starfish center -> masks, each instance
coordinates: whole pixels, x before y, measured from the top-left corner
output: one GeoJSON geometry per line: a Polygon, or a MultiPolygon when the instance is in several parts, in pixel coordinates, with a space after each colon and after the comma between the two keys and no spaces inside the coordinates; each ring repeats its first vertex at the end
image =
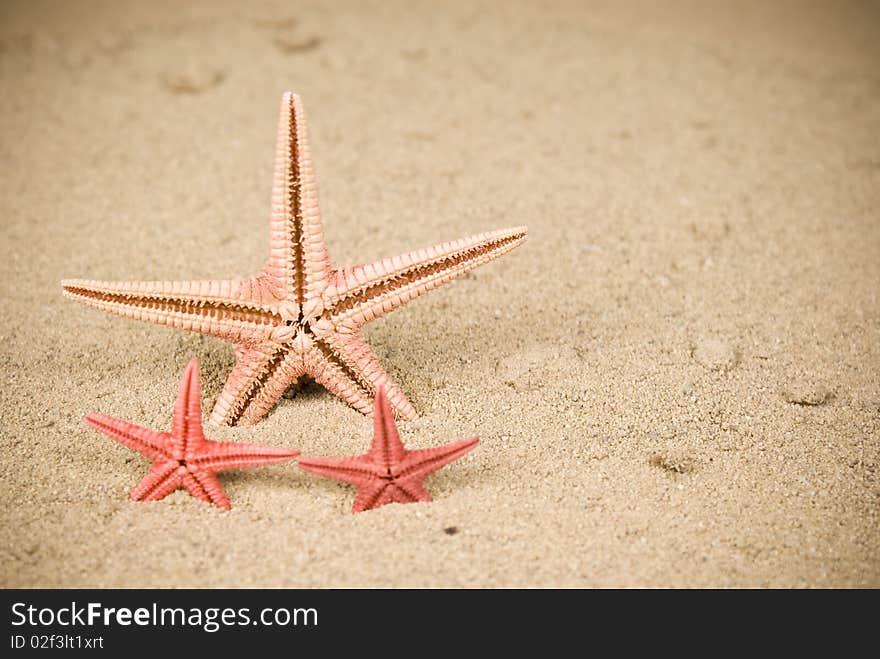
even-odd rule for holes
{"type": "Polygon", "coordinates": [[[386,473],[381,475],[380,474],[380,478],[385,481],[392,482],[396,480],[398,476],[391,468],[386,468],[386,473]]]}
{"type": "Polygon", "coordinates": [[[311,328],[308,321],[304,319],[297,320],[289,320],[285,322],[286,326],[291,328],[295,335],[307,334],[311,334],[312,332],[311,328]]]}
{"type": "Polygon", "coordinates": [[[277,325],[272,332],[273,339],[280,344],[285,344],[299,351],[303,351],[312,345],[312,340],[317,333],[313,325],[318,322],[320,318],[305,318],[301,316],[296,319],[284,319],[282,324],[277,325]]]}

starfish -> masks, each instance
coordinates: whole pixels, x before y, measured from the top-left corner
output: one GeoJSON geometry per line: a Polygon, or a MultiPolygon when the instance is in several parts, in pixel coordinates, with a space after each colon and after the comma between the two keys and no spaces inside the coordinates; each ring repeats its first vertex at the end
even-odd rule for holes
{"type": "Polygon", "coordinates": [[[477,436],[439,447],[412,451],[406,450],[400,439],[392,410],[382,388],[376,391],[373,414],[374,432],[371,447],[368,453],[356,457],[334,458],[300,458],[299,466],[306,471],[343,481],[357,486],[358,493],[353,505],[353,512],[360,512],[376,508],[389,503],[427,502],[433,500],[422,483],[428,475],[462,456],[473,448],[480,441],[477,436]]]}
{"type": "Polygon", "coordinates": [[[194,497],[228,510],[231,506],[216,475],[220,471],[282,462],[296,457],[300,452],[273,447],[242,443],[209,441],[204,437],[201,419],[200,388],[197,359],[192,359],[185,370],[180,385],[170,433],[155,431],[101,414],[88,414],[84,420],[106,435],[152,460],[153,464],[147,475],[130,493],[130,498],[139,501],[157,501],[181,487],[185,488],[194,497]]]}
{"type": "Polygon", "coordinates": [[[397,416],[409,420],[417,416],[413,407],[383,369],[359,332],[363,326],[413,299],[519,246],[526,238],[526,227],[490,232],[351,267],[332,267],[325,246],[303,107],[298,95],[288,92],[283,95],[276,148],[270,224],[269,260],[257,276],[240,280],[103,282],[90,280],[63,280],[63,294],[70,299],[122,316],[213,336],[235,343],[237,361],[212,411],[211,422],[229,425],[256,423],[300,378],[312,378],[364,414],[369,414],[374,392],[385,387],[397,416]]]}

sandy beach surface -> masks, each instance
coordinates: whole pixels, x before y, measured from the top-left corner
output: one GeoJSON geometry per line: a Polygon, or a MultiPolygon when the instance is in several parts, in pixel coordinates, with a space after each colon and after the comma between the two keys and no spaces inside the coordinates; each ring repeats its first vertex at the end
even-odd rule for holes
{"type": "MultiPolygon", "coordinates": [[[[27,2],[0,6],[0,208],[3,312],[0,316],[0,585],[8,587],[341,586],[685,586],[880,587],[880,9],[873,3],[737,2],[276,2],[27,2]],[[168,429],[179,378],[190,357],[199,356],[207,413],[234,362],[232,347],[220,341],[100,313],[61,298],[62,277],[120,280],[231,278],[256,273],[267,253],[272,156],[279,97],[287,88],[301,94],[308,114],[328,247],[337,264],[352,264],[496,228],[528,224],[528,244],[367,327],[365,337],[422,416],[400,426],[409,447],[428,447],[479,433],[480,447],[427,480],[432,504],[392,505],[353,516],[354,488],[302,472],[291,463],[220,476],[234,509],[225,513],[179,492],[150,505],[127,500],[149,462],[83,424],[86,412],[101,412],[160,430],[168,429]]],[[[293,447],[310,456],[361,454],[369,444],[372,422],[314,384],[281,402],[259,425],[208,429],[209,437],[293,447]]]]}

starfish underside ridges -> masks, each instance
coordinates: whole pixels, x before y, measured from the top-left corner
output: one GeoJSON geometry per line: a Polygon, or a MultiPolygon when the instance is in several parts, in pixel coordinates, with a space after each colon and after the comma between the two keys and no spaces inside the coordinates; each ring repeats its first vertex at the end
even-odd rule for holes
{"type": "Polygon", "coordinates": [[[379,507],[388,503],[406,503],[431,501],[431,497],[423,485],[424,479],[430,474],[462,456],[473,448],[479,441],[477,436],[440,447],[411,451],[407,451],[399,437],[391,408],[382,388],[376,392],[373,414],[374,422],[374,433],[370,450],[364,455],[342,458],[300,458],[299,466],[306,471],[345,482],[356,486],[359,490],[352,507],[355,513],[379,507]]]}
{"type": "Polygon", "coordinates": [[[207,440],[204,436],[201,418],[200,389],[197,360],[193,358],[186,368],[180,386],[170,433],[155,431],[101,414],[88,414],[85,420],[104,434],[153,461],[150,471],[129,495],[132,499],[140,501],[153,501],[161,499],[182,486],[195,498],[212,503],[221,508],[230,509],[229,502],[216,475],[219,471],[272,464],[289,460],[297,456],[299,452],[274,447],[230,442],[216,442],[207,440]]]}
{"type": "Polygon", "coordinates": [[[376,390],[385,389],[394,412],[401,418],[414,419],[417,413],[381,366],[358,332],[365,325],[433,289],[519,246],[527,237],[523,227],[485,233],[348,268],[334,269],[326,251],[304,114],[299,96],[287,92],[282,99],[273,177],[269,259],[259,275],[243,280],[120,282],[69,280],[62,282],[65,297],[118,315],[210,335],[236,344],[237,362],[214,406],[210,420],[219,424],[253,423],[260,419],[279,399],[286,389],[303,377],[311,377],[359,411],[369,415],[376,390]]]}

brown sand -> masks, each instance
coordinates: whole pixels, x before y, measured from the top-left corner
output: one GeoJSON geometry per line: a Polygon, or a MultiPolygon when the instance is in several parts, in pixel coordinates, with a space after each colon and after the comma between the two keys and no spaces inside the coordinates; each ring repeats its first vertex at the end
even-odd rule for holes
{"type": "MultiPolygon", "coordinates": [[[[443,10],[431,3],[281,3],[250,9],[216,3],[27,2],[3,2],[0,31],[3,262],[0,583],[10,586],[880,586],[880,380],[880,12],[874,4],[776,2],[720,3],[464,3],[443,10]],[[284,465],[222,476],[234,510],[222,513],[179,492],[154,505],[126,500],[148,462],[84,425],[82,415],[95,410],[161,429],[168,425],[179,376],[189,358],[199,356],[208,408],[234,362],[230,346],[214,340],[109,316],[61,299],[60,278],[137,279],[226,277],[253,273],[266,253],[271,162],[278,99],[285,88],[301,93],[308,109],[330,252],[346,264],[499,227],[527,223],[532,235],[524,248],[368,327],[367,338],[423,416],[401,426],[405,442],[423,447],[479,432],[483,444],[427,481],[436,501],[351,515],[352,489],[284,465]]],[[[370,422],[321,389],[311,387],[253,428],[211,430],[211,437],[298,447],[311,456],[361,452],[370,440],[370,422]]]]}

